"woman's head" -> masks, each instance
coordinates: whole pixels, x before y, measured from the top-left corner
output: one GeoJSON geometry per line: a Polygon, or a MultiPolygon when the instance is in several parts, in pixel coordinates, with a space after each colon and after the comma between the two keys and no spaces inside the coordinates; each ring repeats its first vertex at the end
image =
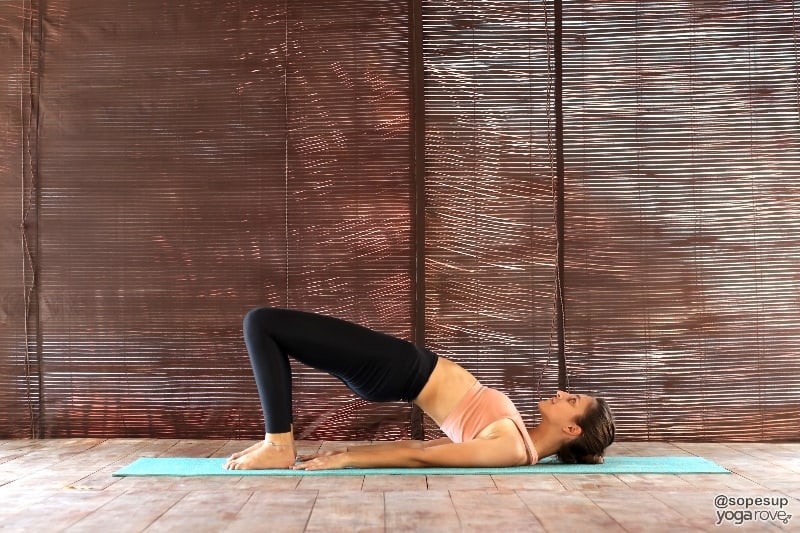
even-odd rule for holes
{"type": "Polygon", "coordinates": [[[606,401],[600,398],[583,397],[591,398],[582,413],[575,417],[574,423],[580,430],[571,438],[564,443],[556,454],[561,461],[567,463],[599,464],[603,462],[605,449],[614,442],[615,432],[615,426],[613,416],[606,401]]]}
{"type": "Polygon", "coordinates": [[[565,393],[559,390],[554,397],[540,402],[539,407],[543,422],[552,434],[557,435],[555,442],[559,442],[556,454],[564,463],[585,463],[594,464],[603,462],[604,450],[614,441],[615,431],[614,420],[607,403],[601,399],[586,395],[565,393]]]}

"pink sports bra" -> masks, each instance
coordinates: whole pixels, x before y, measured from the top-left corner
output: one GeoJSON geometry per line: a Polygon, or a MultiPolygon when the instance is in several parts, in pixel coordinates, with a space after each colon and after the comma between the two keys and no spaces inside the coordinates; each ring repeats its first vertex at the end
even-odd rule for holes
{"type": "Polygon", "coordinates": [[[513,421],[519,432],[527,452],[529,464],[535,464],[538,460],[538,456],[520,414],[509,398],[500,391],[483,386],[480,382],[476,381],[441,425],[441,430],[455,443],[473,440],[477,434],[491,423],[501,419],[507,418],[513,421]]]}

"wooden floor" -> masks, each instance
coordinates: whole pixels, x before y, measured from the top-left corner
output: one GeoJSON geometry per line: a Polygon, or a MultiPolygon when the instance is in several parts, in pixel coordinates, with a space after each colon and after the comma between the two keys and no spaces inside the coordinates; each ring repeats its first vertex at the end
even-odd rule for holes
{"type": "MultiPolygon", "coordinates": [[[[608,455],[700,455],[727,467],[733,474],[693,475],[558,475],[285,477],[115,478],[110,474],[139,456],[226,456],[253,442],[138,439],[0,440],[0,531],[41,532],[146,532],[365,531],[487,531],[502,533],[521,531],[583,532],[608,531],[649,532],[670,531],[800,531],[800,501],[800,444],[616,443],[608,455]],[[729,506],[720,526],[715,500],[719,495],[742,500],[729,506]],[[747,504],[747,499],[771,498],[766,502],[747,504]]],[[[301,442],[301,454],[319,448],[321,443],[301,442]]],[[[333,448],[344,443],[324,443],[322,447],[333,448]]]]}

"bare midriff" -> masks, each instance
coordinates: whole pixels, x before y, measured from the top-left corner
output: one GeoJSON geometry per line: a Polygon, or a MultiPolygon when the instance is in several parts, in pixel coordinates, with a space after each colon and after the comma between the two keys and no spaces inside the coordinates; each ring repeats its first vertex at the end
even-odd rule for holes
{"type": "Polygon", "coordinates": [[[477,379],[468,371],[454,362],[440,357],[434,370],[423,389],[414,401],[419,407],[439,425],[443,422],[464,397],[477,379]]]}

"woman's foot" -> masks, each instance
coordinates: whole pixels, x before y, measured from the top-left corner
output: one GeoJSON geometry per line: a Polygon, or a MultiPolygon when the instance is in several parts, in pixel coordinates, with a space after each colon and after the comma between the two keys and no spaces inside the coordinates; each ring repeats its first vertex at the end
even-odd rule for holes
{"type": "Polygon", "coordinates": [[[239,456],[235,458],[232,455],[224,465],[224,468],[231,470],[281,469],[289,468],[295,464],[296,458],[296,452],[294,444],[277,444],[267,441],[263,441],[241,452],[239,456]]]}
{"type": "Polygon", "coordinates": [[[251,452],[260,447],[263,443],[263,441],[260,441],[244,450],[233,453],[228,459],[228,463],[232,460],[237,459],[251,452]]]}

